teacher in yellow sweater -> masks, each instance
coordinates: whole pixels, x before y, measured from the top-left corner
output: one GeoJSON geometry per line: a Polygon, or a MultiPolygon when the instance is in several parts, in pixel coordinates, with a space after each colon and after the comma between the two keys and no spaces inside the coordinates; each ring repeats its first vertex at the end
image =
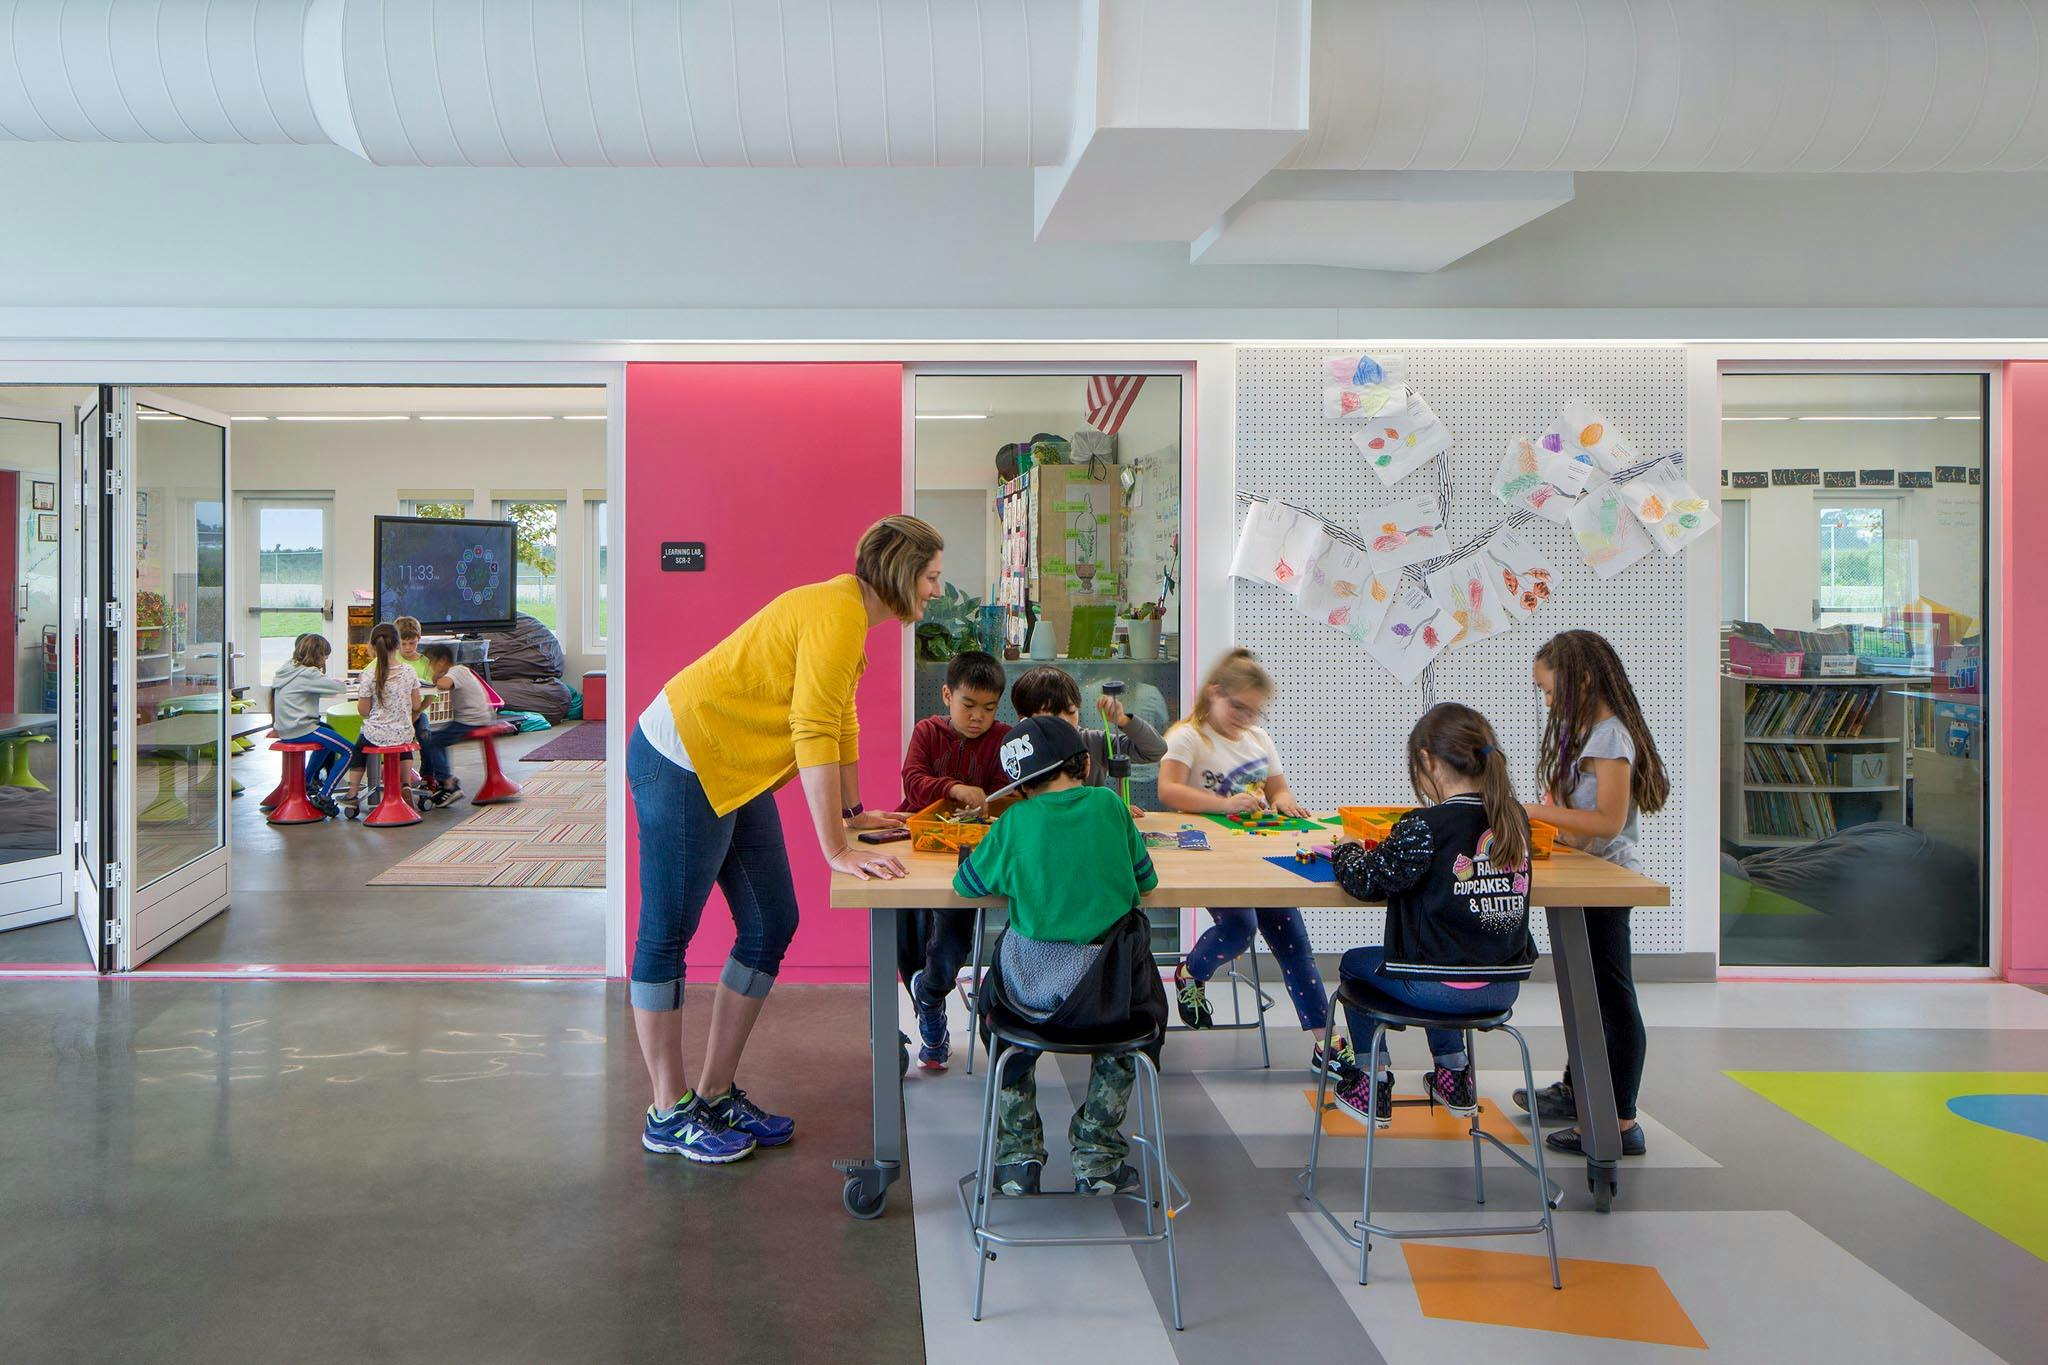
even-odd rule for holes
{"type": "Polygon", "coordinates": [[[910,516],[891,516],[868,528],[857,545],[853,573],[786,591],[668,682],[640,716],[627,748],[627,775],[639,827],[641,908],[629,989],[635,1025],[654,1093],[641,1138],[645,1149],[720,1165],[792,1139],[793,1120],[761,1109],[733,1083],[739,1059],[798,923],[798,905],[774,793],[794,776],[801,781],[818,843],[832,869],[864,878],[903,876],[900,860],[854,841],[853,832],[897,823],[861,807],[857,769],[856,686],[866,665],[865,638],[883,620],[916,621],[940,590],[943,539],[931,525],[910,516]],[[723,891],[737,928],[736,942],[715,990],[705,1060],[695,1092],[687,1084],[682,1057],[681,1011],[685,954],[713,885],[723,891]]]}

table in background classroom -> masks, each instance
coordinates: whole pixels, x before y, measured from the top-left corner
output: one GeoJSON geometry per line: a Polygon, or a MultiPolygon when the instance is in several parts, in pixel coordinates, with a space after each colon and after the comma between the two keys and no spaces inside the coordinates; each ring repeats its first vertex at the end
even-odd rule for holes
{"type": "MultiPolygon", "coordinates": [[[[1586,917],[1590,914],[1669,904],[1669,887],[1603,860],[1561,848],[1532,866],[1531,905],[1544,907],[1586,1158],[1588,1185],[1598,1209],[1605,1211],[1618,1191],[1619,1123],[1595,989],[1586,917]]],[[[866,881],[844,874],[833,875],[829,903],[837,909],[866,909],[870,916],[870,1015],[873,1080],[873,1151],[871,1157],[838,1163],[847,1174],[846,1206],[864,1217],[880,1213],[889,1186],[902,1175],[905,1145],[899,1058],[895,915],[912,909],[1004,905],[1002,899],[972,900],[953,893],[955,854],[911,852],[908,842],[879,846],[875,851],[900,856],[910,875],[896,880],[866,881]]],[[[1208,835],[1209,850],[1151,849],[1160,885],[1141,899],[1146,908],[1252,907],[1256,908],[1355,909],[1362,905],[1334,884],[1312,882],[1265,859],[1289,854],[1310,836],[1231,834],[1214,823],[1179,815],[1148,815],[1137,821],[1142,831],[1172,833],[1191,823],[1208,835]]]]}

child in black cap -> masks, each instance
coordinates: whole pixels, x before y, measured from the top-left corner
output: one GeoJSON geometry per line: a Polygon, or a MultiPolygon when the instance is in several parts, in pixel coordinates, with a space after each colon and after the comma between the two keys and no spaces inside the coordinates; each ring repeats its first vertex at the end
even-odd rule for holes
{"type": "MultiPolygon", "coordinates": [[[[1063,1034],[1076,1027],[1128,1032],[1133,1016],[1150,1010],[1164,1024],[1164,994],[1149,957],[1125,976],[1137,984],[1128,991],[1092,994],[1089,999],[1120,999],[1127,1005],[1121,1018],[1080,1018],[1061,1008],[1094,971],[1119,968],[1103,960],[1108,942],[1131,916],[1140,896],[1158,884],[1152,860],[1124,804],[1112,790],[1086,785],[1089,757],[1080,732],[1057,716],[1033,716],[1013,727],[1001,748],[1004,769],[1027,797],[999,819],[956,872],[954,890],[966,897],[1008,897],[1009,927],[1000,942],[991,994],[1005,1010],[1037,1024],[1057,1018],[1063,1034]],[[1147,980],[1157,1001],[1137,998],[1147,980]]],[[[1089,1085],[1069,1127],[1076,1190],[1108,1195],[1136,1188],[1139,1176],[1125,1161],[1129,1148],[1121,1129],[1136,1071],[1132,1056],[1095,1055],[1089,1085]]],[[[1034,1083],[1038,1052],[1019,1048],[1003,1053],[995,1174],[997,1187],[1006,1195],[1036,1194],[1046,1154],[1034,1083]]]]}

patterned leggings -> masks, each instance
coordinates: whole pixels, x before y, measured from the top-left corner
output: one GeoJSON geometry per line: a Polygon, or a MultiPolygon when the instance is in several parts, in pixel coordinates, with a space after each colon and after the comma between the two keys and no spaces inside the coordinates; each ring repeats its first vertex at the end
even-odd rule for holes
{"type": "Polygon", "coordinates": [[[1279,965],[1286,989],[1304,1030],[1322,1030],[1329,1021],[1329,1005],[1325,986],[1315,963],[1300,910],[1288,909],[1210,909],[1214,925],[1202,935],[1186,959],[1187,970],[1197,980],[1206,983],[1226,964],[1252,946],[1254,929],[1264,937],[1279,965]]]}
{"type": "MultiPolygon", "coordinates": [[[[1121,1131],[1135,1079],[1135,1061],[1129,1054],[1107,1055],[1094,1055],[1083,1103],[1076,1109],[1069,1126],[1069,1141],[1074,1175],[1085,1179],[1114,1173],[1129,1153],[1129,1142],[1121,1131]]],[[[1003,1080],[998,1095],[997,1165],[1046,1160],[1043,1126],[1037,1105],[1036,1064],[1042,1054],[1030,1048],[1006,1048],[1002,1054],[1003,1080]]]]}

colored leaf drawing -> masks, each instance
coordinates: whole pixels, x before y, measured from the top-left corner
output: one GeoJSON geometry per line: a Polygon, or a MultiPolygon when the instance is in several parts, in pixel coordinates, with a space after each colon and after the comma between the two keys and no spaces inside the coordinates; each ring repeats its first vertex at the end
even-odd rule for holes
{"type": "Polygon", "coordinates": [[[1583,427],[1578,436],[1578,443],[1584,447],[1592,447],[1598,445],[1604,436],[1604,424],[1595,421],[1583,427]]]}
{"type": "Polygon", "coordinates": [[[1351,616],[1351,610],[1349,606],[1340,606],[1328,614],[1328,623],[1334,627],[1341,627],[1347,625],[1351,616]]]}
{"type": "Polygon", "coordinates": [[[1273,576],[1279,583],[1291,582],[1298,574],[1286,560],[1282,559],[1277,562],[1273,576]]]}
{"type": "Polygon", "coordinates": [[[1662,520],[1667,512],[1664,503],[1653,493],[1645,495],[1638,515],[1640,519],[1646,522],[1657,522],[1662,520]]]}
{"type": "Polygon", "coordinates": [[[1441,638],[1433,625],[1424,625],[1421,636],[1424,645],[1432,649],[1437,647],[1441,638]]]}
{"type": "Polygon", "coordinates": [[[1371,546],[1374,551],[1385,553],[1396,549],[1406,541],[1407,537],[1396,531],[1389,534],[1384,534],[1375,538],[1371,546]]]}
{"type": "Polygon", "coordinates": [[[1500,491],[1502,497],[1510,499],[1518,499],[1529,493],[1544,482],[1538,473],[1523,473],[1504,483],[1500,491]]]}
{"type": "Polygon", "coordinates": [[[1613,539],[1619,526],[1620,504],[1618,498],[1610,495],[1604,498],[1599,509],[1598,522],[1601,533],[1610,543],[1613,539]]]}
{"type": "Polygon", "coordinates": [[[1370,591],[1372,599],[1376,602],[1385,602],[1388,597],[1388,592],[1383,582],[1376,575],[1371,583],[1370,591]]]}
{"type": "Polygon", "coordinates": [[[1412,631],[1412,627],[1406,623],[1397,622],[1391,628],[1394,634],[1405,639],[1411,635],[1412,631]]]}
{"type": "Polygon", "coordinates": [[[1562,438],[1557,432],[1546,433],[1542,440],[1543,448],[1554,453],[1560,452],[1562,448],[1562,438]]]}
{"type": "Polygon", "coordinates": [[[1331,591],[1336,597],[1348,599],[1356,596],[1358,592],[1358,585],[1342,579],[1337,579],[1331,582],[1331,591]]]}

